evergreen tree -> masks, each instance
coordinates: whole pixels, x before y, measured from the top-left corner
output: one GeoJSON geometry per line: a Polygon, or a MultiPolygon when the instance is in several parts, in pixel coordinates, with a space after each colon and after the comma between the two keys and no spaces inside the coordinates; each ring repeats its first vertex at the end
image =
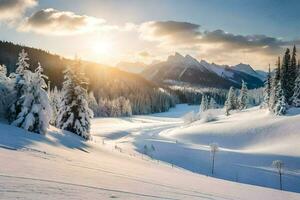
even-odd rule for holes
{"type": "Polygon", "coordinates": [[[23,102],[22,96],[24,95],[26,90],[27,90],[28,84],[29,83],[25,81],[28,80],[28,76],[26,80],[25,75],[30,76],[29,66],[28,62],[29,60],[28,55],[23,48],[22,50],[19,54],[17,65],[16,73],[10,75],[12,76],[10,76],[14,81],[14,97],[15,95],[13,102],[12,102],[8,111],[8,118],[9,122],[11,122],[17,119],[17,117],[21,111],[23,102]]]}
{"type": "Polygon", "coordinates": [[[248,94],[248,90],[245,82],[243,80],[242,82],[242,86],[238,100],[238,105],[240,110],[246,109],[247,108],[248,94]]]}
{"type": "Polygon", "coordinates": [[[300,76],[298,72],[298,75],[295,81],[294,93],[292,99],[292,105],[296,107],[300,107],[300,76]]]}
{"type": "Polygon", "coordinates": [[[276,104],[277,103],[276,90],[278,84],[281,80],[281,70],[282,72],[281,67],[280,57],[278,57],[277,65],[277,69],[275,70],[275,74],[272,80],[272,87],[269,103],[269,110],[272,111],[273,111],[274,107],[276,104]]]}
{"type": "Polygon", "coordinates": [[[25,75],[25,80],[27,84],[26,90],[24,94],[18,102],[22,102],[21,107],[21,112],[17,116],[16,120],[12,121],[12,125],[23,128],[26,130],[33,132],[44,134],[48,131],[47,130],[51,116],[51,109],[47,93],[45,89],[47,86],[45,80],[47,77],[43,74],[43,70],[39,62],[37,69],[36,67],[35,73],[28,71],[25,75]]]}
{"type": "Polygon", "coordinates": [[[297,68],[296,51],[296,46],[293,47],[292,55],[290,63],[290,65],[288,73],[288,78],[289,78],[288,82],[288,86],[287,91],[288,91],[287,95],[287,99],[289,104],[292,104],[294,91],[295,85],[295,81],[297,77],[297,68]]]}
{"type": "MultiPolygon", "coordinates": [[[[52,110],[51,114],[52,112],[50,123],[51,124],[54,126],[56,126],[56,120],[58,116],[58,114],[60,103],[60,93],[57,88],[56,85],[53,90],[53,91],[48,92],[50,101],[50,105],[51,105],[52,110]]],[[[49,86],[48,86],[49,88],[51,87],[49,86]]]]}
{"type": "Polygon", "coordinates": [[[281,81],[282,87],[284,94],[285,98],[288,100],[292,97],[294,88],[292,87],[290,75],[291,75],[291,60],[290,51],[288,47],[283,58],[282,68],[281,75],[281,81]]]}
{"type": "Polygon", "coordinates": [[[288,106],[286,98],[284,94],[284,93],[281,82],[279,82],[276,87],[275,92],[276,90],[276,97],[277,101],[275,105],[273,110],[276,115],[284,115],[286,113],[288,106]]]}
{"type": "Polygon", "coordinates": [[[63,84],[62,94],[62,98],[57,120],[57,126],[62,129],[72,132],[86,139],[90,139],[90,127],[91,123],[90,121],[93,116],[93,113],[88,106],[88,96],[86,86],[87,88],[87,83],[86,79],[82,70],[81,62],[77,60],[76,64],[70,67],[64,71],[65,77],[63,84]]]}
{"type": "Polygon", "coordinates": [[[269,108],[270,106],[271,90],[272,90],[271,83],[272,82],[271,77],[270,64],[269,67],[267,77],[265,82],[264,93],[263,107],[265,108],[269,108]]]}
{"type": "Polygon", "coordinates": [[[99,111],[99,107],[93,92],[90,92],[88,96],[88,103],[89,107],[93,112],[95,117],[96,116],[97,116],[99,111]]]}
{"type": "Polygon", "coordinates": [[[218,108],[218,105],[213,97],[210,98],[209,107],[210,109],[214,109],[218,108]]]}
{"type": "Polygon", "coordinates": [[[203,112],[204,112],[209,109],[209,104],[207,96],[203,95],[202,94],[202,98],[200,107],[200,111],[203,112]]]}
{"type": "Polygon", "coordinates": [[[225,103],[225,111],[226,115],[229,115],[229,113],[232,109],[233,110],[237,108],[237,100],[235,92],[233,87],[230,87],[227,97],[227,99],[225,103]]]}

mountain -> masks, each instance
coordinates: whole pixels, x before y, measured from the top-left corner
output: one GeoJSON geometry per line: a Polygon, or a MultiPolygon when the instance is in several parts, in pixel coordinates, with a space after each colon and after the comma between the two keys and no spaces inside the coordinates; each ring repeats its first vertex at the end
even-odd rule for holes
{"type": "Polygon", "coordinates": [[[266,76],[267,73],[263,71],[259,70],[255,71],[249,64],[245,64],[241,63],[239,64],[231,67],[234,69],[234,70],[246,73],[250,75],[261,79],[262,80],[264,80],[266,76]]]}
{"type": "Polygon", "coordinates": [[[257,88],[263,86],[263,81],[254,73],[256,73],[251,67],[237,66],[232,67],[223,65],[218,65],[213,63],[209,63],[204,60],[199,61],[189,55],[183,56],[179,53],[175,53],[175,55],[170,55],[166,61],[151,65],[141,73],[147,79],[161,83],[171,83],[182,82],[186,83],[205,87],[226,88],[233,86],[238,88],[241,87],[242,80],[244,80],[249,88],[257,88]],[[249,70],[251,68],[253,72],[249,70]]]}
{"type": "Polygon", "coordinates": [[[147,65],[145,63],[139,62],[121,62],[117,64],[116,67],[117,68],[120,70],[128,72],[133,73],[139,74],[140,73],[147,68],[147,65]]]}

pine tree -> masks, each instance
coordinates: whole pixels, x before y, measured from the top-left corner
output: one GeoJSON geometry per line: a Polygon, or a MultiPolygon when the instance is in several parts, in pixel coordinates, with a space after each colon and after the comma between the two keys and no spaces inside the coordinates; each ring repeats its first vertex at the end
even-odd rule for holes
{"type": "Polygon", "coordinates": [[[204,112],[209,109],[209,104],[207,96],[203,95],[202,94],[202,98],[200,107],[200,111],[203,112],[204,112]]]}
{"type": "Polygon", "coordinates": [[[23,128],[26,130],[37,133],[46,134],[47,130],[51,116],[51,109],[47,93],[45,89],[47,86],[45,80],[47,77],[43,74],[43,70],[39,62],[37,69],[36,67],[35,73],[28,71],[25,75],[25,80],[28,84],[25,92],[23,96],[19,100],[19,102],[22,102],[21,107],[21,112],[17,116],[16,120],[12,121],[12,125],[23,128]]]}
{"type": "Polygon", "coordinates": [[[240,110],[246,109],[247,108],[248,94],[248,90],[245,82],[243,80],[242,82],[242,86],[238,100],[238,105],[240,110]]]}
{"type": "Polygon", "coordinates": [[[237,100],[235,92],[233,87],[230,87],[228,94],[227,99],[225,103],[225,111],[226,115],[229,115],[229,113],[232,109],[233,110],[237,108],[237,100]]]}
{"type": "Polygon", "coordinates": [[[288,79],[289,77],[288,84],[288,88],[287,99],[289,104],[292,104],[294,91],[295,85],[295,81],[297,77],[297,68],[296,51],[296,46],[293,47],[292,55],[290,63],[290,65],[288,73],[288,79]]]}
{"type": "Polygon", "coordinates": [[[209,107],[210,109],[214,109],[218,108],[218,105],[213,97],[210,98],[209,107]]]}
{"type": "Polygon", "coordinates": [[[263,107],[265,108],[269,108],[270,107],[271,91],[272,89],[271,84],[272,80],[271,77],[270,64],[269,67],[267,77],[265,82],[264,93],[263,107]]]}
{"type": "Polygon", "coordinates": [[[294,88],[292,87],[290,75],[291,75],[291,60],[290,51],[288,47],[283,58],[282,68],[281,73],[281,81],[282,87],[284,94],[285,98],[288,100],[292,97],[294,88]]]}
{"type": "Polygon", "coordinates": [[[300,76],[298,72],[298,75],[295,81],[294,93],[292,99],[292,105],[296,107],[300,107],[300,76]]]}
{"type": "Polygon", "coordinates": [[[278,57],[277,65],[277,69],[275,70],[275,74],[273,78],[272,79],[272,86],[270,98],[269,103],[269,110],[272,111],[273,111],[274,107],[276,104],[277,103],[276,90],[278,84],[281,80],[281,70],[282,72],[281,67],[280,57],[278,57]]]}
{"type": "Polygon", "coordinates": [[[14,80],[14,85],[15,97],[8,110],[8,114],[7,115],[9,122],[16,120],[18,115],[21,111],[23,100],[21,97],[25,94],[25,90],[26,91],[28,86],[28,82],[26,82],[26,80],[25,75],[30,76],[29,65],[27,61],[29,61],[28,54],[22,48],[22,50],[19,54],[17,65],[16,73],[11,75],[10,77],[14,80]]]}
{"type": "Polygon", "coordinates": [[[86,86],[87,88],[87,82],[84,74],[82,71],[81,61],[76,61],[76,64],[70,67],[64,71],[65,76],[64,77],[65,79],[63,83],[62,98],[57,120],[57,126],[62,129],[72,132],[86,139],[90,139],[90,127],[91,123],[90,121],[93,116],[93,112],[88,106],[88,96],[86,86]]]}
{"type": "Polygon", "coordinates": [[[93,92],[90,92],[88,96],[89,98],[88,97],[88,102],[89,108],[93,111],[94,115],[94,116],[98,116],[99,108],[99,107],[93,92]]]}
{"type": "Polygon", "coordinates": [[[284,93],[281,82],[279,82],[276,87],[275,92],[276,90],[276,97],[277,101],[274,107],[273,112],[277,115],[284,115],[286,113],[288,106],[286,98],[284,94],[284,93]]]}
{"type": "MultiPolygon", "coordinates": [[[[53,90],[53,91],[48,92],[49,96],[50,103],[52,110],[51,114],[52,112],[50,123],[51,124],[54,126],[56,126],[56,120],[58,116],[59,109],[60,103],[60,93],[57,88],[56,85],[53,90]]],[[[50,88],[50,86],[47,87],[50,88]]]]}

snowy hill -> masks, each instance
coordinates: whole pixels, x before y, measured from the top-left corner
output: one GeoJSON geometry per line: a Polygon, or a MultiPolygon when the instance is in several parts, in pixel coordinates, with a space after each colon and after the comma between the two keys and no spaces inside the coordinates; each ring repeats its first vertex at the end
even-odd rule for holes
{"type": "MultiPolygon", "coordinates": [[[[151,116],[140,116],[129,118],[110,118],[94,119],[92,129],[93,141],[86,142],[76,135],[51,128],[46,136],[30,133],[15,127],[0,123],[0,155],[1,159],[0,178],[1,189],[0,194],[1,199],[110,199],[114,198],[125,199],[210,199],[214,200],[235,199],[251,200],[255,199],[278,200],[286,199],[295,200],[300,199],[300,194],[237,183],[214,178],[190,172],[176,166],[178,159],[189,164],[194,161],[201,161],[194,166],[198,169],[206,168],[202,163],[201,156],[207,155],[207,148],[197,140],[193,143],[188,143],[193,135],[197,135],[194,130],[198,129],[200,135],[205,133],[200,129],[201,121],[186,126],[180,117],[190,110],[198,109],[184,105],[180,105],[167,113],[156,114],[151,116]],[[138,153],[145,144],[153,144],[156,149],[152,156],[166,162],[151,159],[147,156],[138,153]],[[195,126],[184,139],[180,133],[195,126]],[[201,155],[196,159],[195,154],[188,154],[193,152],[201,155]],[[173,138],[180,139],[177,144],[173,138]],[[174,167],[169,163],[175,163],[174,167]]],[[[278,151],[286,155],[282,157],[288,170],[293,162],[295,170],[290,177],[298,177],[299,169],[299,153],[293,153],[293,160],[288,160],[292,154],[277,148],[273,156],[276,157],[278,151]]],[[[244,154],[258,155],[259,161],[256,165],[254,157],[248,162],[256,166],[262,167],[260,162],[265,158],[270,159],[271,154],[266,150],[252,147],[244,154]],[[257,152],[250,152],[251,149],[257,149],[257,152]]],[[[228,154],[227,146],[225,142],[223,147],[217,156],[217,163],[221,161],[223,156],[228,154]]],[[[235,114],[232,118],[220,120],[220,124],[236,120],[240,114],[235,114]]],[[[270,124],[285,123],[284,119],[270,119],[270,124]]],[[[274,185],[277,177],[267,168],[261,171],[269,171],[274,178],[274,185]]],[[[216,171],[216,176],[222,171],[218,163],[216,171]]],[[[242,182],[244,175],[242,169],[238,180],[242,182]]],[[[284,185],[293,184],[284,177],[284,185]]],[[[291,116],[292,121],[297,120],[299,116],[291,116]]],[[[270,117],[262,114],[254,119],[260,119],[264,116],[270,117]]],[[[258,111],[250,110],[249,115],[258,111]]],[[[241,151],[236,148],[231,152],[241,151]]],[[[300,152],[296,148],[294,152],[300,152]]]]}
{"type": "Polygon", "coordinates": [[[224,88],[228,88],[231,86],[240,87],[243,79],[247,83],[249,88],[255,88],[263,86],[263,82],[259,75],[249,66],[248,70],[242,70],[239,66],[233,67],[218,65],[213,63],[211,64],[203,60],[199,62],[199,61],[189,55],[183,56],[178,53],[174,55],[169,56],[167,60],[150,66],[142,72],[142,75],[148,79],[159,82],[163,82],[163,83],[175,81],[189,83],[193,85],[198,85],[208,87],[224,88]],[[250,67],[253,72],[249,74],[250,67]]]}

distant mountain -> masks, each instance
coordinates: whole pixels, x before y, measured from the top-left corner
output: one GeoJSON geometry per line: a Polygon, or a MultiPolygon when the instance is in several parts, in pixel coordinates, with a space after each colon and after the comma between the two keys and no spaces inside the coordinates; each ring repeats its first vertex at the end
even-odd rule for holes
{"type": "Polygon", "coordinates": [[[150,80],[165,83],[171,83],[182,82],[206,87],[227,88],[231,86],[237,87],[237,88],[241,87],[242,80],[244,80],[249,88],[257,88],[263,86],[263,82],[252,68],[250,65],[239,65],[231,67],[230,66],[218,65],[213,63],[211,64],[203,60],[199,62],[199,61],[189,55],[183,56],[179,53],[175,53],[175,54],[168,57],[167,61],[166,61],[151,65],[146,69],[142,73],[143,76],[150,80]]]}
{"type": "Polygon", "coordinates": [[[259,70],[255,71],[249,64],[245,64],[241,63],[239,64],[231,67],[235,70],[246,73],[252,76],[260,78],[262,80],[264,80],[266,76],[267,73],[263,71],[259,70]]]}
{"type": "Polygon", "coordinates": [[[117,64],[116,67],[117,68],[123,71],[126,71],[127,72],[139,74],[140,73],[147,68],[147,65],[145,63],[139,62],[121,62],[117,64]]]}

